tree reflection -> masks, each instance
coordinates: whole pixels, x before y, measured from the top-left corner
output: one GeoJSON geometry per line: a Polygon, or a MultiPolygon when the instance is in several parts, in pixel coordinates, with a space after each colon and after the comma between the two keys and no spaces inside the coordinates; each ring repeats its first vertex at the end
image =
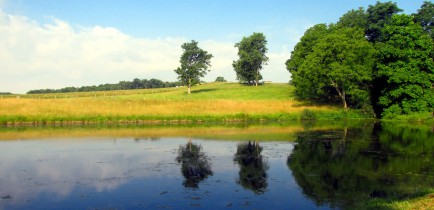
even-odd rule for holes
{"type": "Polygon", "coordinates": [[[298,184],[302,189],[304,193],[318,204],[328,203],[332,206],[346,209],[355,207],[373,198],[390,199],[401,199],[415,194],[428,188],[434,188],[434,166],[430,160],[434,157],[434,134],[428,129],[403,128],[383,124],[364,128],[327,131],[315,131],[298,133],[297,144],[288,159],[288,165],[298,184]]]}
{"type": "Polygon", "coordinates": [[[184,146],[179,146],[177,161],[182,164],[181,169],[182,174],[185,179],[183,183],[184,187],[198,188],[198,184],[209,176],[213,174],[211,169],[211,165],[208,158],[202,150],[202,146],[192,143],[190,139],[189,142],[184,146]]]}
{"type": "Polygon", "coordinates": [[[268,168],[267,164],[265,163],[261,154],[263,149],[258,142],[250,142],[246,143],[242,143],[237,146],[237,151],[234,157],[234,161],[238,163],[240,167],[239,178],[236,182],[245,188],[251,190],[256,193],[260,194],[265,192],[267,187],[267,176],[266,171],[268,168]]]}

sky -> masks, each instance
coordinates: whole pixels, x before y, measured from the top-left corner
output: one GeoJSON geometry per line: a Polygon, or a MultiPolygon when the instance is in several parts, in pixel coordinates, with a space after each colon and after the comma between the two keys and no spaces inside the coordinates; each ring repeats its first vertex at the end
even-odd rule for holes
{"type": "MultiPolygon", "coordinates": [[[[306,1],[278,0],[150,0],[0,0],[0,92],[25,93],[30,90],[52,88],[73,87],[130,81],[135,78],[144,79],[156,78],[165,81],[177,81],[177,75],[173,70],[180,66],[179,60],[182,53],[181,45],[195,39],[201,48],[213,54],[211,71],[201,80],[212,83],[219,75],[230,81],[236,81],[236,75],[231,63],[238,59],[235,44],[245,37],[257,32],[264,33],[268,42],[268,63],[261,72],[265,81],[286,82],[290,81],[290,75],[285,66],[285,61],[290,58],[291,52],[306,30],[316,24],[337,22],[341,16],[350,10],[375,4],[377,0],[312,0],[306,1]]],[[[407,14],[415,13],[425,0],[399,0],[394,2],[407,14]]]]}

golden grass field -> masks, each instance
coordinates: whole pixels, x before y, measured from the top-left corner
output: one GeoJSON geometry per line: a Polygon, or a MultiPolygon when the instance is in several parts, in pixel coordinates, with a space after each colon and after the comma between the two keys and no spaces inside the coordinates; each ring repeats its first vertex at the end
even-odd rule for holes
{"type": "Polygon", "coordinates": [[[198,119],[205,116],[210,118],[240,115],[259,116],[264,116],[276,114],[296,114],[305,109],[320,111],[333,111],[339,109],[329,106],[312,106],[304,104],[294,99],[293,94],[293,87],[287,84],[267,84],[258,87],[241,85],[236,83],[211,83],[194,87],[191,95],[186,95],[186,88],[176,88],[145,90],[110,91],[102,92],[78,93],[47,94],[41,95],[16,95],[12,97],[1,97],[0,102],[0,118],[2,123],[19,122],[92,121],[146,120],[188,120],[192,118],[198,119]]]}

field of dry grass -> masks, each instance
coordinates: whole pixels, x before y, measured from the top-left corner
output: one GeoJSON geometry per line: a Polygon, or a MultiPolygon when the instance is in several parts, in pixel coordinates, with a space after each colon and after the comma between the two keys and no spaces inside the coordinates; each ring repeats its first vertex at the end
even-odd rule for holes
{"type": "Polygon", "coordinates": [[[211,83],[194,87],[192,95],[187,95],[185,88],[178,88],[147,90],[129,90],[125,91],[57,94],[33,95],[21,95],[10,97],[1,97],[0,102],[0,122],[4,123],[31,122],[115,121],[183,120],[197,120],[201,118],[229,119],[235,116],[269,116],[277,114],[284,115],[298,115],[305,109],[316,111],[338,111],[338,108],[327,106],[319,106],[307,105],[295,100],[293,96],[293,87],[286,84],[267,84],[259,87],[245,86],[234,83],[211,83]]]}

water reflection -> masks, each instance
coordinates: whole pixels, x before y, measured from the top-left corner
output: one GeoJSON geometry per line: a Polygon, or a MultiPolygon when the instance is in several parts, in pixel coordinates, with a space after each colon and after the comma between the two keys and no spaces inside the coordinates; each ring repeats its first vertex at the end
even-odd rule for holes
{"type": "Polygon", "coordinates": [[[268,167],[261,154],[263,147],[260,146],[258,142],[253,142],[249,141],[248,143],[242,143],[238,144],[236,153],[234,157],[234,161],[238,164],[240,168],[238,181],[236,182],[245,188],[253,191],[258,194],[264,193],[267,189],[267,175],[266,171],[268,167]]]}
{"type": "Polygon", "coordinates": [[[292,153],[288,158],[288,165],[292,172],[296,181],[306,195],[318,204],[328,204],[332,206],[347,209],[358,206],[372,198],[393,198],[400,199],[411,195],[430,187],[434,187],[434,164],[430,161],[434,156],[434,135],[429,129],[423,130],[419,128],[399,127],[390,124],[376,125],[374,126],[337,130],[302,132],[298,134],[297,143],[292,153]]]}
{"type": "MultiPolygon", "coordinates": [[[[86,132],[70,138],[54,135],[49,137],[28,135],[26,130],[20,131],[20,135],[33,140],[12,140],[0,141],[0,209],[156,209],[160,208],[187,209],[194,207],[201,209],[326,209],[333,208],[351,209],[373,198],[405,197],[434,186],[434,135],[431,126],[358,123],[354,125],[342,123],[338,125],[314,125],[305,128],[267,127],[251,127],[246,130],[227,128],[183,128],[181,134],[173,128],[152,129],[152,135],[145,129],[122,130],[118,134],[108,129],[97,135],[82,137],[99,131],[86,132]],[[163,137],[170,131],[180,137],[174,138],[163,137]],[[194,141],[186,142],[185,136],[194,136],[194,141]],[[247,139],[260,139],[261,143],[244,141],[247,139]],[[295,144],[291,139],[298,139],[295,144]]],[[[8,132],[0,130],[0,139],[8,132]]]]}
{"type": "Polygon", "coordinates": [[[181,172],[185,179],[183,183],[184,187],[194,188],[198,188],[199,182],[204,180],[209,176],[214,175],[211,169],[211,165],[209,159],[202,150],[202,146],[192,143],[191,138],[186,145],[179,147],[177,161],[182,164],[181,167],[181,172]]]}

